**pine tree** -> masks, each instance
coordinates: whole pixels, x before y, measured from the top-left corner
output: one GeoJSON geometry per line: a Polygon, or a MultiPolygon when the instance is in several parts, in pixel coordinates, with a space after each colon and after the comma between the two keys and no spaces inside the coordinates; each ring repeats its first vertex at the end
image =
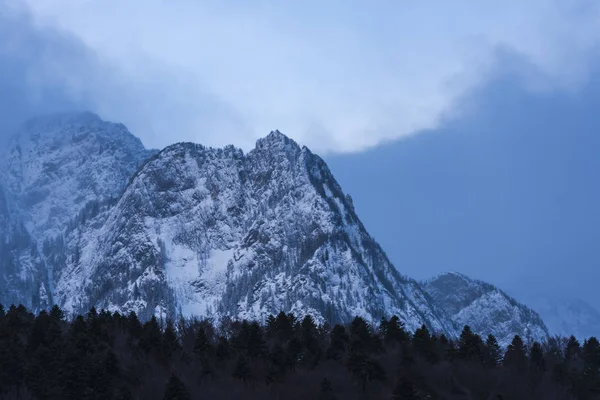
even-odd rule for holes
{"type": "Polygon", "coordinates": [[[413,346],[417,353],[424,358],[430,363],[434,364],[438,361],[437,354],[435,350],[435,339],[431,335],[428,329],[424,324],[418,329],[416,330],[413,336],[412,340],[413,346]]]}
{"type": "Polygon", "coordinates": [[[191,400],[192,397],[189,391],[183,382],[176,376],[172,374],[167,383],[165,388],[165,392],[163,396],[163,400],[191,400]]]}
{"type": "Polygon", "coordinates": [[[327,358],[337,360],[341,358],[345,352],[349,337],[344,326],[337,324],[332,328],[330,335],[330,341],[329,346],[326,352],[327,358]]]}
{"type": "Polygon", "coordinates": [[[209,340],[205,330],[203,327],[199,327],[196,335],[193,352],[202,360],[206,360],[206,359],[213,351],[212,345],[209,340]]]}
{"type": "Polygon", "coordinates": [[[360,317],[355,317],[352,322],[350,326],[350,346],[353,351],[367,351],[372,349],[372,336],[370,327],[364,319],[360,317]]]}
{"type": "Polygon", "coordinates": [[[218,338],[218,342],[216,347],[215,354],[218,360],[222,362],[223,361],[229,359],[230,355],[230,346],[229,342],[226,337],[221,336],[218,338]]]}
{"type": "Polygon", "coordinates": [[[600,396],[600,343],[594,336],[584,341],[581,353],[583,364],[582,378],[581,379],[583,388],[586,392],[596,396],[600,396]]]}
{"type": "Polygon", "coordinates": [[[542,374],[546,369],[546,365],[543,350],[539,342],[534,342],[531,348],[530,353],[529,362],[530,360],[530,366],[532,373],[537,374],[542,374]]]}
{"type": "Polygon", "coordinates": [[[179,340],[173,324],[171,320],[168,320],[162,337],[162,341],[163,349],[168,357],[169,357],[181,349],[181,345],[179,342],[179,340]]]}
{"type": "Polygon", "coordinates": [[[389,321],[384,318],[382,318],[380,325],[380,331],[384,338],[384,340],[387,345],[394,344],[398,344],[408,340],[409,336],[405,330],[403,324],[398,317],[394,315],[390,319],[389,321]]]}
{"type": "Polygon", "coordinates": [[[524,344],[519,335],[515,335],[511,343],[508,347],[505,353],[503,361],[503,365],[507,367],[512,368],[518,371],[524,371],[527,365],[527,358],[526,349],[524,344]]]}
{"type": "Polygon", "coordinates": [[[485,344],[485,365],[491,367],[495,367],[501,363],[503,357],[502,350],[495,337],[490,334],[487,338],[485,344]]]}
{"type": "Polygon", "coordinates": [[[157,320],[154,315],[150,320],[143,325],[142,336],[140,344],[143,349],[148,352],[152,350],[159,349],[162,342],[163,336],[159,325],[157,320]]]}
{"type": "Polygon", "coordinates": [[[464,361],[473,362],[483,362],[483,344],[482,340],[480,336],[472,332],[471,328],[467,324],[464,328],[459,338],[458,347],[458,357],[464,361]]]}

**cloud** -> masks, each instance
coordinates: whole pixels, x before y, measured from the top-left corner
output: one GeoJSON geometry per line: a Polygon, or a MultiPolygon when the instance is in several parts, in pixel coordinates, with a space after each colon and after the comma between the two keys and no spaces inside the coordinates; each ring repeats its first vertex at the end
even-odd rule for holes
{"type": "Polygon", "coordinates": [[[70,81],[70,70],[81,70],[81,62],[86,60],[85,47],[67,35],[62,36],[49,29],[38,29],[33,27],[33,22],[28,13],[16,3],[6,3],[0,4],[0,78],[0,138],[4,138],[24,119],[39,114],[77,108],[86,108],[85,96],[77,91],[70,81]]]}
{"type": "Polygon", "coordinates": [[[246,148],[271,129],[279,129],[319,152],[356,152],[380,143],[436,127],[445,116],[456,114],[458,98],[488,80],[496,71],[497,48],[507,48],[527,58],[540,73],[528,81],[535,90],[576,90],[585,82],[590,55],[600,37],[599,5],[589,0],[478,1],[384,1],[366,2],[334,0],[324,3],[317,0],[268,2],[161,0],[25,0],[33,12],[37,29],[58,29],[76,37],[97,60],[74,82],[68,82],[72,92],[88,94],[97,112],[106,118],[123,121],[150,146],[159,147],[181,139],[213,145],[235,144],[246,148]]]}

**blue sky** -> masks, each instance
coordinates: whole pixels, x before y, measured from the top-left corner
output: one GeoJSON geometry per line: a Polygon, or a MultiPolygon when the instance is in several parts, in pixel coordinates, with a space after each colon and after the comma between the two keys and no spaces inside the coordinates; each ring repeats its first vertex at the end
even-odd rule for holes
{"type": "Polygon", "coordinates": [[[582,297],[600,307],[594,292],[600,273],[599,193],[600,141],[598,134],[600,97],[598,43],[600,36],[600,3],[588,0],[424,1],[261,1],[251,2],[172,0],[6,0],[0,4],[0,130],[7,134],[21,119],[41,113],[88,108],[106,119],[123,122],[151,148],[185,140],[218,146],[232,143],[247,150],[271,129],[278,129],[323,155],[346,190],[353,195],[360,216],[402,272],[420,279],[445,270],[456,270],[496,283],[518,295],[524,287],[582,297]]]}
{"type": "Polygon", "coordinates": [[[457,119],[446,122],[439,128],[353,155],[333,155],[326,158],[330,167],[346,191],[352,195],[358,212],[369,230],[401,271],[413,277],[426,278],[443,270],[452,270],[495,283],[520,298],[528,298],[529,294],[579,297],[599,307],[598,286],[600,279],[600,187],[598,183],[600,175],[600,69],[596,69],[584,90],[576,93],[532,93],[523,89],[523,80],[512,72],[506,73],[468,96],[464,101],[471,104],[469,112],[457,119]]]}

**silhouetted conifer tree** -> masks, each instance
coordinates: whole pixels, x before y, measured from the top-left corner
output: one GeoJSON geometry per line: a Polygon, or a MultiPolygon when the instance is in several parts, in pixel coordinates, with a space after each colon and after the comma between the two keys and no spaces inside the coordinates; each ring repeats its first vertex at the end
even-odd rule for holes
{"type": "Polygon", "coordinates": [[[527,365],[527,355],[525,346],[520,336],[516,335],[507,349],[504,356],[503,363],[504,366],[508,367],[521,372],[524,371],[527,365]]]}
{"type": "Polygon", "coordinates": [[[496,367],[502,362],[503,356],[502,350],[495,337],[491,334],[486,338],[485,347],[485,357],[484,355],[485,364],[489,367],[496,367]]]}

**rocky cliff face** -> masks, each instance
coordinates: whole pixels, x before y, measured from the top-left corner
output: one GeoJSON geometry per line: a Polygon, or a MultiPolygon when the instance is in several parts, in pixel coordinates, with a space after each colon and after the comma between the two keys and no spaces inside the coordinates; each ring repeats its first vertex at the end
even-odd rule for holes
{"type": "Polygon", "coordinates": [[[489,334],[493,334],[502,346],[507,346],[516,334],[520,335],[525,341],[537,341],[541,342],[548,338],[548,331],[543,321],[537,313],[509,296],[491,284],[472,279],[462,274],[456,273],[445,273],[423,283],[423,287],[429,294],[435,303],[444,309],[458,327],[469,325],[473,331],[485,337],[489,334]]]}
{"type": "Polygon", "coordinates": [[[0,298],[2,302],[10,304],[23,304],[34,309],[48,306],[51,302],[48,290],[48,283],[43,261],[38,252],[34,241],[28,232],[18,219],[14,217],[13,211],[3,188],[0,184],[0,298]]]}
{"type": "Polygon", "coordinates": [[[66,238],[67,252],[79,254],[76,261],[71,257],[56,275],[56,297],[67,310],[80,311],[92,305],[125,311],[134,310],[144,316],[165,313],[219,318],[225,316],[259,319],[282,310],[303,314],[310,313],[319,320],[346,321],[357,314],[375,322],[384,315],[398,314],[412,330],[423,323],[438,331],[454,332],[454,327],[442,311],[430,302],[416,282],[400,275],[362,225],[351,204],[321,159],[279,132],[272,132],[267,138],[258,141],[255,149],[246,155],[236,148],[215,149],[184,143],[168,147],[147,163],[135,176],[116,205],[75,230],[66,238]]]}
{"type": "Polygon", "coordinates": [[[130,177],[152,152],[145,150],[139,139],[130,134],[123,125],[105,122],[92,113],[76,113],[55,115],[37,118],[26,123],[13,137],[7,149],[0,153],[0,234],[3,238],[0,248],[0,296],[5,303],[21,303],[36,310],[53,302],[53,288],[52,265],[42,253],[48,252],[53,242],[59,239],[70,225],[80,223],[74,219],[87,208],[120,196],[130,177]]]}
{"type": "Polygon", "coordinates": [[[69,221],[82,210],[87,203],[118,197],[135,171],[149,155],[138,138],[129,133],[123,125],[106,122],[90,112],[42,117],[29,121],[15,135],[1,161],[1,176],[9,198],[16,210],[21,221],[35,238],[42,240],[62,234],[69,221]]]}

